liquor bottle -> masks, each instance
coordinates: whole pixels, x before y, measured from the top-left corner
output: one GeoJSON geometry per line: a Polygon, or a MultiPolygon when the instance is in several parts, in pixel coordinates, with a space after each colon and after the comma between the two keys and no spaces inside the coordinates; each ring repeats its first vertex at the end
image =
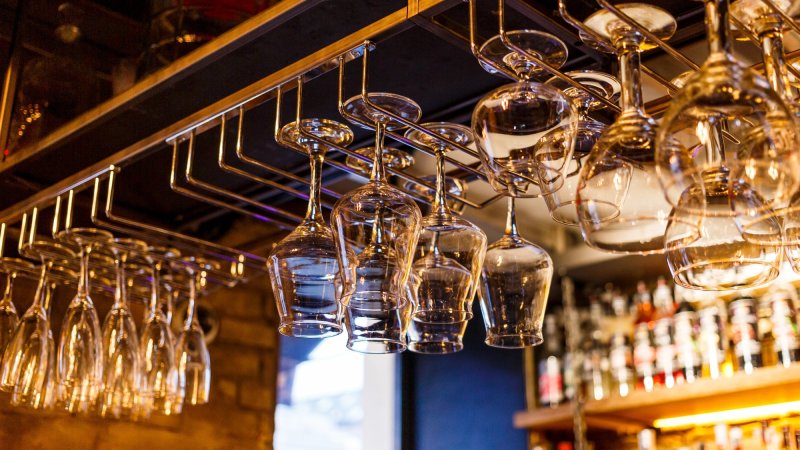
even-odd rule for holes
{"type": "Polygon", "coordinates": [[[645,428],[639,432],[637,436],[638,448],[640,450],[655,450],[658,448],[656,444],[656,435],[655,430],[649,428],[645,428]]]}
{"type": "Polygon", "coordinates": [[[611,338],[609,354],[609,361],[611,374],[612,390],[618,395],[625,398],[634,388],[636,382],[633,367],[633,358],[630,339],[627,333],[623,332],[615,332],[611,338]]]}
{"type": "Polygon", "coordinates": [[[641,321],[635,327],[633,356],[634,366],[637,378],[637,388],[650,392],[656,386],[655,369],[655,350],[652,343],[651,333],[648,322],[641,321]]]}
{"type": "MultiPolygon", "coordinates": [[[[800,359],[800,349],[798,345],[798,328],[796,312],[794,303],[789,295],[783,290],[778,289],[767,296],[769,304],[770,318],[772,341],[772,346],[766,350],[771,353],[771,358],[779,365],[787,367],[800,359]]],[[[767,342],[762,342],[762,346],[766,346],[767,342]]]]}
{"type": "Polygon", "coordinates": [[[622,294],[619,290],[615,289],[613,292],[611,303],[612,309],[615,317],[623,317],[628,315],[628,301],[625,295],[622,294]]]}
{"type": "Polygon", "coordinates": [[[650,294],[645,283],[642,281],[637,282],[637,292],[635,296],[635,305],[636,309],[635,320],[635,325],[637,326],[642,323],[646,323],[648,327],[652,328],[655,313],[650,294]]]}
{"type": "Polygon", "coordinates": [[[538,384],[540,405],[554,407],[560,404],[564,401],[564,390],[562,374],[563,348],[558,331],[556,316],[552,315],[546,315],[544,324],[545,338],[544,342],[545,351],[539,363],[538,372],[538,384]]]}
{"type": "Polygon", "coordinates": [[[737,366],[738,370],[748,373],[752,373],[754,369],[762,366],[761,349],[761,344],[758,340],[757,321],[755,305],[755,298],[742,296],[736,299],[729,305],[731,330],[731,338],[733,345],[733,349],[737,362],[737,366]]]}
{"type": "Polygon", "coordinates": [[[653,331],[653,341],[655,349],[655,376],[658,384],[662,384],[668,388],[672,388],[677,384],[681,384],[684,380],[682,371],[678,366],[673,338],[673,318],[670,316],[661,316],[655,323],[653,331]]]}
{"type": "Polygon", "coordinates": [[[685,297],[679,297],[676,311],[673,317],[674,329],[674,340],[677,364],[682,373],[683,378],[688,382],[692,382],[701,377],[701,371],[702,361],[698,350],[697,341],[698,326],[697,325],[697,313],[685,297]]]}
{"type": "Polygon", "coordinates": [[[731,450],[730,443],[729,433],[729,429],[727,424],[718,424],[714,426],[715,442],[717,450],[731,450]]]}
{"type": "Polygon", "coordinates": [[[772,299],[774,292],[770,291],[759,299],[757,303],[757,323],[758,339],[761,343],[762,359],[763,366],[773,366],[777,364],[775,340],[773,332],[772,309],[772,299]]]}
{"type": "Polygon", "coordinates": [[[588,331],[584,349],[585,356],[583,374],[584,384],[588,397],[597,400],[607,398],[610,393],[610,367],[607,350],[602,329],[602,324],[604,315],[602,306],[596,297],[591,297],[590,302],[590,316],[587,325],[588,331]]]}
{"type": "Polygon", "coordinates": [[[662,317],[673,316],[675,307],[671,289],[667,284],[666,280],[663,276],[659,276],[657,280],[657,286],[653,293],[652,300],[656,318],[662,317]]]}
{"type": "Polygon", "coordinates": [[[724,366],[726,358],[727,348],[727,341],[724,330],[723,308],[717,304],[712,304],[701,309],[698,313],[699,330],[698,339],[702,362],[702,376],[714,379],[721,377],[724,372],[724,366]]]}

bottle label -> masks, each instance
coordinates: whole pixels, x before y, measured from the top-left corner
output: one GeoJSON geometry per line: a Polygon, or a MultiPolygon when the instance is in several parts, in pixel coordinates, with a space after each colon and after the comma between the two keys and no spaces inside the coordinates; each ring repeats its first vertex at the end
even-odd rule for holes
{"type": "Polygon", "coordinates": [[[541,361],[539,366],[540,370],[538,379],[539,385],[540,400],[542,404],[549,405],[555,405],[562,402],[564,393],[563,386],[563,381],[561,371],[561,365],[557,357],[553,356],[549,356],[545,360],[541,361]]]}

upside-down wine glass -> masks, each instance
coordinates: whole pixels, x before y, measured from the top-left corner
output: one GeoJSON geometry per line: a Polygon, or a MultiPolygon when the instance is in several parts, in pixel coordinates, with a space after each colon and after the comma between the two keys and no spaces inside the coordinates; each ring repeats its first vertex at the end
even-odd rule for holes
{"type": "Polygon", "coordinates": [[[509,348],[518,348],[537,345],[543,342],[542,325],[553,273],[553,263],[549,255],[545,250],[521,237],[518,233],[515,215],[515,197],[509,197],[507,221],[504,236],[499,240],[488,247],[480,281],[479,299],[486,330],[486,344],[494,347],[509,348]]]}
{"type": "Polygon", "coordinates": [[[161,307],[161,272],[164,266],[164,261],[177,258],[181,255],[177,249],[151,246],[148,250],[148,258],[151,265],[151,291],[147,317],[142,327],[139,346],[143,361],[143,380],[141,400],[137,413],[138,417],[147,417],[152,412],[169,415],[180,413],[182,409],[182,395],[180,391],[179,376],[175,358],[174,341],[167,316],[161,307]]]}
{"type": "Polygon", "coordinates": [[[706,0],[706,21],[710,55],[699,71],[688,79],[665,114],[658,136],[657,149],[658,170],[667,198],[675,207],[667,232],[668,262],[676,283],[697,289],[717,290],[752,287],[767,283],[778,276],[782,252],[782,231],[772,207],[780,205],[795,188],[798,172],[798,143],[793,115],[765,80],[736,61],[731,54],[727,23],[729,16],[727,0],[706,0]],[[685,226],[675,220],[699,222],[700,237],[692,242],[684,242],[685,226]]]}
{"type": "MultiPolygon", "coordinates": [[[[709,168],[704,171],[702,180],[686,189],[679,201],[679,206],[672,211],[665,238],[668,243],[667,261],[676,284],[685,287],[708,290],[723,290],[744,288],[761,285],[774,279],[779,273],[782,254],[780,244],[780,222],[774,217],[766,214],[759,222],[759,233],[764,243],[759,243],[749,239],[741,231],[735,210],[758,210],[763,201],[756,192],[740,181],[731,184],[729,169],[724,165],[724,143],[720,125],[704,125],[708,131],[709,141],[705,149],[716,153],[708,156],[708,161],[717,161],[720,166],[716,169],[709,168]],[[671,241],[681,242],[691,233],[698,233],[698,238],[681,245],[669,245],[671,241]]],[[[694,73],[688,72],[680,75],[670,82],[681,89],[694,73]]]]}
{"type": "MultiPolygon", "coordinates": [[[[788,72],[784,54],[783,31],[785,24],[780,16],[760,0],[737,0],[731,4],[731,13],[750,31],[758,38],[761,44],[765,75],[771,87],[785,102],[797,120],[800,108],[796,101],[797,90],[788,72]]],[[[774,212],[779,218],[784,234],[773,235],[751,232],[756,228],[763,228],[762,220],[772,220],[767,214],[744,214],[735,216],[743,233],[748,240],[755,238],[756,242],[765,242],[766,238],[775,238],[779,241],[772,244],[782,242],[789,263],[796,272],[800,272],[800,196],[795,192],[786,206],[776,207],[774,212]]],[[[798,13],[798,2],[784,1],[773,2],[794,18],[798,13]]]]}
{"type": "MultiPolygon", "coordinates": [[[[727,0],[705,0],[709,56],[702,66],[675,95],[663,118],[656,145],[657,169],[667,200],[677,208],[685,190],[702,183],[708,172],[727,171],[727,182],[753,192],[762,201],[751,204],[743,203],[730,205],[747,239],[759,242],[770,242],[773,237],[770,226],[764,226],[767,236],[761,236],[760,219],[775,216],[773,208],[784,204],[800,185],[800,142],[792,112],[765,79],[736,60],[732,54],[728,28],[729,13],[727,0]]],[[[703,216],[702,203],[698,203],[695,214],[703,216]]]]}
{"type": "Polygon", "coordinates": [[[314,338],[322,338],[337,335],[342,331],[340,298],[341,294],[333,281],[340,273],[333,232],[323,219],[320,196],[322,168],[327,148],[322,141],[327,141],[342,146],[348,145],[353,140],[353,132],[345,125],[328,119],[304,119],[299,123],[303,130],[319,138],[319,142],[306,138],[299,131],[297,122],[286,124],[281,131],[282,139],[297,143],[308,151],[311,171],[311,185],[306,216],[301,224],[274,247],[268,260],[268,267],[280,318],[279,333],[288,336],[314,338]]]}
{"type": "MultiPolygon", "coordinates": [[[[472,127],[480,158],[491,185],[497,192],[518,197],[537,197],[557,191],[564,182],[565,173],[572,156],[577,128],[577,112],[567,97],[556,88],[533,81],[544,74],[544,70],[522,55],[507,48],[498,34],[486,42],[479,50],[480,54],[497,65],[504,66],[517,75],[517,82],[493,90],[479,101],[473,113],[472,127]],[[542,141],[543,137],[560,130],[566,139],[559,141],[542,141]]],[[[540,56],[543,61],[556,68],[561,67],[567,59],[567,48],[563,42],[551,34],[532,30],[515,30],[505,34],[516,45],[540,56]]],[[[481,61],[485,69],[491,73],[497,73],[491,66],[481,61]]]]}
{"type": "Polygon", "coordinates": [[[39,280],[32,304],[23,315],[3,355],[2,368],[0,375],[0,387],[12,393],[11,403],[16,406],[26,406],[36,408],[53,405],[46,405],[47,392],[53,393],[53,386],[48,386],[49,382],[53,382],[52,376],[55,362],[55,351],[49,319],[49,275],[55,260],[73,259],[76,255],[67,247],[57,243],[48,241],[35,241],[23,248],[24,254],[31,257],[38,257],[41,263],[39,280]]]}
{"type": "Polygon", "coordinates": [[[417,276],[412,272],[409,276],[407,295],[409,300],[403,322],[407,325],[407,342],[409,351],[422,354],[447,354],[459,352],[464,348],[463,338],[469,321],[465,321],[443,324],[434,324],[411,320],[411,314],[413,307],[417,302],[415,298],[417,281],[413,278],[417,276]]]}
{"type": "MultiPolygon", "coordinates": [[[[583,91],[570,86],[558,77],[554,77],[544,83],[562,90],[575,104],[579,115],[574,152],[566,170],[563,186],[554,192],[547,193],[544,198],[552,219],[559,223],[572,226],[578,226],[579,222],[577,215],[576,196],[581,170],[593,147],[608,127],[608,125],[589,116],[590,111],[600,110],[605,106],[594,97],[583,91]]],[[[565,74],[592,91],[597,95],[615,102],[620,95],[620,84],[616,78],[608,74],[591,70],[577,70],[565,74]]],[[[619,213],[626,191],[626,189],[615,190],[607,199],[595,199],[595,210],[599,221],[614,219],[619,213]]],[[[544,137],[542,141],[563,141],[567,139],[562,128],[544,137]]],[[[619,171],[620,184],[624,185],[630,177],[624,170],[619,171]]]]}
{"type": "MultiPolygon", "coordinates": [[[[419,235],[421,214],[420,209],[411,198],[389,184],[386,178],[381,152],[375,152],[370,182],[342,196],[335,205],[331,215],[331,221],[336,242],[343,289],[341,301],[344,311],[344,323],[348,333],[348,349],[367,353],[391,353],[406,350],[406,337],[402,317],[406,301],[404,294],[414,250],[419,235]]],[[[375,130],[375,148],[383,148],[384,134],[386,130],[403,128],[403,124],[369,105],[360,95],[345,101],[344,112],[361,121],[356,125],[371,124],[375,130]]],[[[411,121],[417,121],[421,115],[421,108],[409,98],[387,93],[368,93],[368,99],[382,108],[411,121]]]]}
{"type": "Polygon", "coordinates": [[[35,266],[31,263],[21,259],[8,257],[0,258],[0,270],[6,274],[6,282],[3,297],[0,301],[0,357],[11,339],[19,321],[19,316],[12,297],[14,282],[20,272],[34,272],[35,266]]]}
{"type": "MultiPolygon", "coordinates": [[[[611,42],[617,53],[620,70],[619,79],[622,89],[620,100],[622,112],[617,119],[600,137],[581,170],[577,194],[577,213],[582,235],[589,246],[609,252],[628,254],[649,254],[664,252],[664,235],[671,207],[663,197],[656,173],[654,150],[657,124],[654,119],[644,112],[640,78],[640,56],[642,51],[653,48],[655,44],[645,39],[641,33],[628,25],[611,12],[604,9],[591,15],[583,24],[601,37],[611,42]],[[619,214],[610,220],[607,210],[608,203],[619,206],[619,214]]],[[[615,6],[658,37],[665,40],[672,36],[676,29],[675,19],[666,11],[656,6],[640,3],[626,3],[615,6]]],[[[581,40],[601,50],[605,47],[591,35],[581,32],[581,40]]]]}
{"type": "Polygon", "coordinates": [[[115,256],[116,278],[113,304],[105,319],[102,330],[103,354],[103,388],[100,398],[98,413],[104,417],[133,417],[140,399],[142,384],[142,360],[139,350],[139,342],[135,324],[129,306],[126,271],[130,253],[144,254],[147,250],[147,243],[135,239],[117,238],[111,248],[115,256]]]}
{"type": "Polygon", "coordinates": [[[183,259],[184,269],[190,277],[189,284],[189,296],[186,316],[183,328],[178,338],[176,352],[180,389],[184,394],[184,402],[193,405],[208,403],[209,399],[211,378],[211,362],[202,327],[197,317],[197,311],[196,302],[199,289],[204,288],[206,283],[207,271],[220,268],[210,261],[195,257],[189,257],[183,259]]]}
{"type": "MultiPolygon", "coordinates": [[[[448,324],[464,322],[472,318],[472,304],[486,251],[487,239],[485,233],[479,228],[465,219],[452,213],[446,201],[445,154],[451,149],[445,143],[425,133],[410,129],[404,137],[420,145],[430,148],[436,155],[437,168],[436,191],[431,212],[422,219],[422,228],[414,254],[412,266],[414,297],[417,302],[412,313],[412,320],[433,324],[448,324]]],[[[469,128],[458,124],[439,122],[421,125],[436,134],[464,146],[472,143],[472,134],[469,128]]]]}
{"type": "Polygon", "coordinates": [[[100,244],[107,244],[114,238],[111,234],[102,230],[91,228],[70,228],[59,233],[59,239],[76,244],[79,248],[80,271],[77,293],[69,305],[63,319],[57,354],[57,378],[59,389],[58,401],[69,413],[87,413],[94,407],[103,383],[103,350],[99,318],[90,296],[89,258],[92,251],[100,244]]]}

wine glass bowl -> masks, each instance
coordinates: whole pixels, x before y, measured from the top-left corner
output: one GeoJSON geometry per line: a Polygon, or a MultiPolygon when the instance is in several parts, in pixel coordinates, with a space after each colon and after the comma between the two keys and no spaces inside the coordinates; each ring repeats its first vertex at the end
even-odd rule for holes
{"type": "MultiPolygon", "coordinates": [[[[757,192],[764,200],[757,210],[738,210],[739,214],[759,214],[786,202],[798,186],[800,170],[799,142],[792,114],[763,78],[729,60],[711,57],[674,97],[672,105],[665,114],[658,137],[657,152],[657,169],[667,200],[676,208],[683,193],[692,186],[701,183],[705,173],[723,165],[730,169],[730,181],[743,183],[757,192]]],[[[699,209],[694,214],[702,214],[702,204],[699,209]]]]}
{"type": "Polygon", "coordinates": [[[428,323],[411,320],[408,331],[408,350],[415,353],[426,354],[446,354],[455,353],[460,351],[464,348],[463,339],[467,326],[468,322],[464,321],[451,323],[428,323]]]}
{"type": "Polygon", "coordinates": [[[559,90],[550,86],[529,82],[520,82],[495,89],[482,98],[475,107],[472,118],[472,127],[480,158],[491,185],[497,192],[518,197],[537,197],[557,191],[563,185],[565,173],[573,153],[577,129],[578,115],[571,101],[559,90]],[[564,138],[550,141],[544,138],[560,132],[564,138]]]}
{"type": "Polygon", "coordinates": [[[667,230],[666,238],[669,249],[666,253],[668,263],[676,284],[692,289],[713,290],[726,290],[756,287],[772,281],[778,276],[783,254],[780,238],[782,232],[780,222],[774,217],[768,216],[752,229],[760,234],[759,239],[749,239],[740,232],[731,209],[731,203],[742,208],[760,208],[763,201],[754,190],[740,182],[730,183],[728,169],[720,168],[715,171],[705,171],[703,184],[690,187],[683,195],[679,202],[680,206],[673,210],[667,230]],[[700,222],[696,220],[697,216],[690,211],[701,209],[705,212],[700,222]],[[686,236],[694,232],[699,229],[699,238],[686,240],[686,236]],[[695,225],[688,228],[686,224],[693,221],[695,225]]]}

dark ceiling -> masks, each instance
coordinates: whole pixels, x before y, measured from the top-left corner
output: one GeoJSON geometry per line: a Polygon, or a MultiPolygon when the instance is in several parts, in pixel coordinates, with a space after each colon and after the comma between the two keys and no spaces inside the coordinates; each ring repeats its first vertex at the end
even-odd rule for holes
{"type": "MultiPolygon", "coordinates": [[[[327,0],[253,41],[229,52],[220,63],[211,63],[205,69],[174,80],[118,110],[112,111],[87,129],[35,156],[20,162],[0,175],[5,193],[0,200],[1,210],[146,136],[340,38],[406,5],[401,0],[327,0]]],[[[508,81],[483,72],[461,38],[431,32],[431,22],[378,38],[378,45],[371,55],[370,90],[408,95],[423,107],[423,120],[467,121],[475,102],[488,91],[508,81]]],[[[219,208],[173,193],[168,186],[171,149],[166,145],[127,166],[119,179],[119,205],[146,220],[176,229],[190,226],[202,234],[203,223],[226,223],[231,217],[219,214],[219,208]]],[[[147,9],[143,2],[105,2],[92,2],[91,15],[105,13],[108,19],[86,27],[88,52],[94,69],[108,77],[119,59],[136,57],[147,9]]],[[[573,29],[557,17],[555,0],[525,2],[508,0],[507,28],[543,29],[563,37],[569,48],[568,69],[590,66],[612,71],[613,60],[586,47],[576,37],[573,29]]],[[[194,174],[197,178],[301,214],[304,203],[247,180],[221,171],[216,164],[218,128],[198,136],[194,174]]],[[[272,138],[275,104],[273,100],[246,113],[244,146],[252,156],[306,176],[306,157],[277,145],[272,138]]],[[[336,71],[312,80],[305,88],[304,116],[342,120],[336,109],[336,71]]],[[[702,34],[702,4],[672,0],[653,2],[671,11],[679,20],[679,33],[674,39],[679,44],[698,39],[702,34]]],[[[457,2],[433,19],[458,34],[466,35],[467,3],[457,2]]],[[[480,33],[483,39],[496,33],[496,1],[480,0],[480,33]]],[[[45,30],[55,22],[46,10],[58,3],[38,0],[31,29],[45,30]]],[[[358,61],[347,64],[347,92],[357,94],[360,67],[358,61]]],[[[598,8],[592,1],[572,0],[569,4],[574,15],[582,18],[598,8]]],[[[1,1],[0,12],[4,33],[0,37],[8,42],[9,18],[13,18],[13,2],[1,1]]],[[[356,146],[369,142],[371,132],[356,129],[356,146]]],[[[287,96],[286,115],[293,114],[294,92],[287,96]]],[[[326,175],[328,182],[343,174],[331,169],[326,175]]],[[[48,40],[43,30],[37,39],[48,40]]],[[[257,175],[268,177],[266,172],[253,171],[257,175]]],[[[185,144],[179,154],[186,156],[185,144]]],[[[232,146],[233,132],[227,138],[232,146]]],[[[88,196],[81,203],[88,206],[88,196]]]]}

